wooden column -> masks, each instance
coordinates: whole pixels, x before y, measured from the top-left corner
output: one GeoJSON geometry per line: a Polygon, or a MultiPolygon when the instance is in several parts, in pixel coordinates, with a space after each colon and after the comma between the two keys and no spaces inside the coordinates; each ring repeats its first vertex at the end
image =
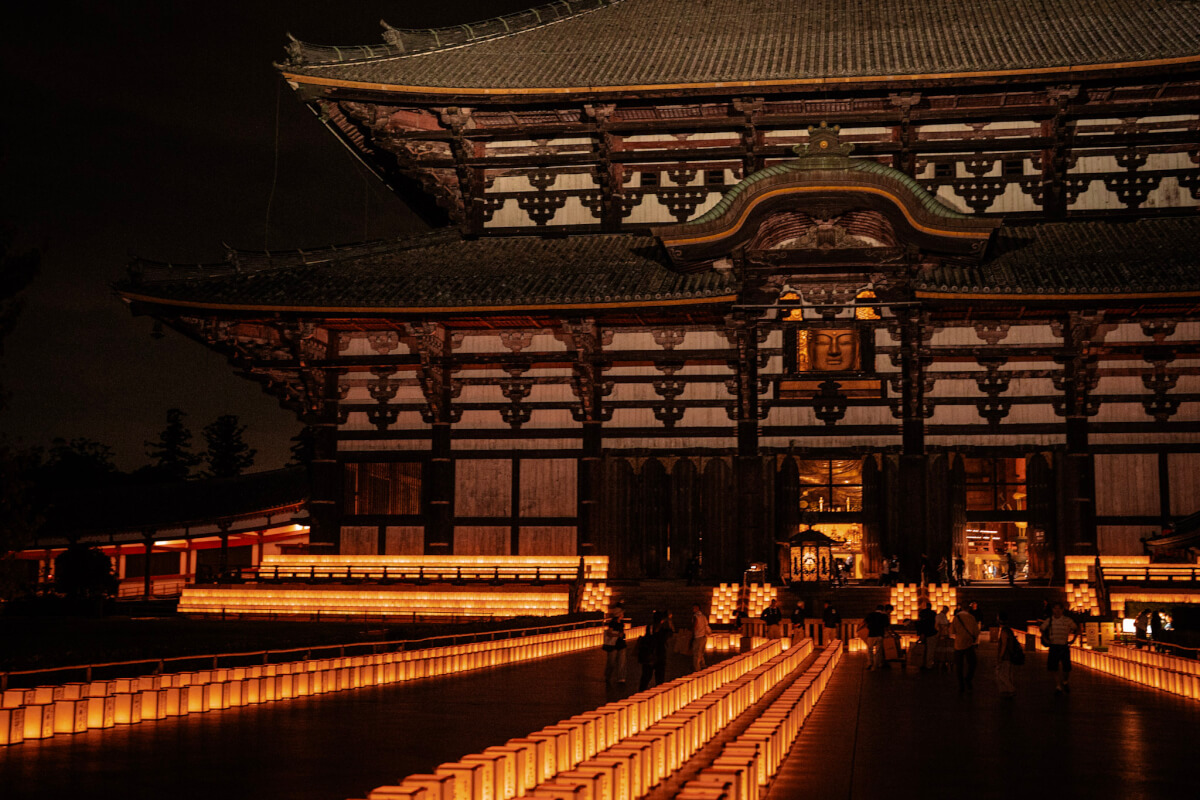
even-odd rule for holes
{"type": "Polygon", "coordinates": [[[883,555],[898,555],[903,580],[919,575],[919,559],[926,546],[928,522],[926,510],[926,486],[925,421],[928,410],[925,398],[925,370],[929,357],[924,345],[925,329],[921,314],[906,309],[899,312],[902,385],[901,398],[902,449],[895,478],[897,485],[893,496],[900,505],[899,514],[893,517],[899,525],[889,536],[890,551],[883,555]]]}
{"type": "Polygon", "coordinates": [[[453,381],[450,360],[451,341],[446,326],[436,323],[413,323],[406,326],[406,341],[420,359],[418,377],[426,402],[422,417],[431,424],[431,451],[427,484],[428,505],[424,547],[425,554],[448,555],[453,553],[453,510],[455,479],[451,448],[452,424],[461,418],[461,411],[453,408],[452,401],[458,390],[453,381]]]}
{"type": "MultiPolygon", "coordinates": [[[[338,397],[336,373],[322,372],[320,385],[313,384],[310,391],[319,392],[320,396],[309,400],[302,421],[311,427],[313,433],[314,453],[309,469],[312,489],[309,503],[310,519],[310,545],[317,545],[317,549],[323,552],[335,551],[340,548],[340,530],[343,483],[341,467],[337,459],[338,397]]],[[[337,332],[330,332],[327,358],[334,359],[337,353],[337,332]]]]}
{"type": "Polygon", "coordinates": [[[600,496],[601,464],[603,453],[603,422],[611,417],[611,412],[603,408],[602,399],[612,389],[603,382],[604,357],[603,352],[604,338],[595,318],[566,320],[556,333],[556,337],[565,343],[571,352],[572,358],[570,385],[578,404],[572,409],[573,418],[582,424],[582,454],[577,471],[577,551],[581,556],[595,553],[599,522],[598,501],[600,496]]]}
{"type": "Polygon", "coordinates": [[[756,319],[744,314],[735,314],[726,319],[727,333],[736,350],[736,359],[731,364],[735,371],[735,383],[737,395],[735,415],[737,446],[734,468],[740,514],[737,552],[742,563],[736,565],[739,571],[743,570],[752,562],[772,562],[769,538],[770,532],[766,528],[766,489],[763,463],[759,447],[759,397],[758,393],[759,327],[756,319]]]}
{"type": "Polygon", "coordinates": [[[1065,450],[1057,471],[1058,487],[1057,545],[1055,549],[1054,581],[1065,579],[1064,557],[1068,555],[1094,556],[1098,553],[1095,508],[1094,460],[1089,447],[1089,418],[1098,411],[1099,405],[1089,394],[1097,386],[1096,357],[1090,352],[1093,339],[1097,337],[1102,320],[1100,316],[1072,311],[1054,330],[1062,336],[1064,344],[1063,354],[1057,359],[1063,368],[1054,385],[1062,392],[1062,399],[1055,402],[1055,411],[1064,418],[1065,450]]]}
{"type": "Polygon", "coordinates": [[[144,550],[145,559],[143,581],[143,592],[144,600],[149,601],[151,597],[152,589],[151,566],[151,557],[153,549],[154,533],[152,529],[143,530],[144,550]]]}

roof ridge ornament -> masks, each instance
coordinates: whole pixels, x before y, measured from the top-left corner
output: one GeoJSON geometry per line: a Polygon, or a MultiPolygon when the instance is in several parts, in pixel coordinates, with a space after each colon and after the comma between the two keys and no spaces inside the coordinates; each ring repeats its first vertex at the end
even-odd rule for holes
{"type": "Polygon", "coordinates": [[[797,144],[792,150],[799,158],[791,166],[797,169],[847,169],[851,167],[850,153],[854,150],[855,144],[840,141],[840,125],[830,126],[822,120],[820,126],[808,126],[809,141],[805,143],[797,144]]]}

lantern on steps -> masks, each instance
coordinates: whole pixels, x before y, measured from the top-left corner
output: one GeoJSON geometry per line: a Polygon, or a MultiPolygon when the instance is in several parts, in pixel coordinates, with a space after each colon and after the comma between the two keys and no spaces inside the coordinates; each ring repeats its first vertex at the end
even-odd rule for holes
{"type": "Polygon", "coordinates": [[[835,542],[824,534],[810,527],[806,527],[789,538],[790,572],[790,580],[793,585],[809,588],[817,588],[830,582],[832,570],[832,549],[835,542]]]}

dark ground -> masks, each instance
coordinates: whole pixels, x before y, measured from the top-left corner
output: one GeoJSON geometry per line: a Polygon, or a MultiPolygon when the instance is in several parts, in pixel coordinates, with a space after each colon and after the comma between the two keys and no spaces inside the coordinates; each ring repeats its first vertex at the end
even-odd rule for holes
{"type": "Polygon", "coordinates": [[[389,625],[384,623],[344,622],[205,620],[176,617],[152,618],[120,617],[89,618],[73,617],[0,617],[0,671],[31,669],[190,655],[204,655],[423,638],[434,636],[551,625],[598,615],[573,615],[554,618],[537,618],[458,624],[389,625]]]}
{"type": "Polygon", "coordinates": [[[1073,671],[1070,695],[1056,696],[1043,654],[1032,655],[1016,672],[1017,699],[1005,701],[998,696],[993,676],[993,645],[982,644],[974,692],[960,697],[953,674],[893,670],[865,672],[865,655],[855,654],[843,662],[797,740],[767,799],[788,800],[799,797],[875,800],[959,798],[1119,798],[1126,799],[1195,797],[1200,786],[1195,769],[1195,734],[1200,728],[1200,703],[1080,668],[1073,671]]]}

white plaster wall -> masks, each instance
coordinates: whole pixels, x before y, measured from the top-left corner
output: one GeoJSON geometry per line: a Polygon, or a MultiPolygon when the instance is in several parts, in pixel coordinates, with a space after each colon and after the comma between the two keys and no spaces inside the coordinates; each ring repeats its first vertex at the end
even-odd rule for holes
{"type": "Polygon", "coordinates": [[[541,450],[578,451],[582,446],[582,439],[527,439],[523,438],[505,439],[485,439],[453,438],[451,444],[451,450],[468,452],[474,451],[521,450],[541,450]]]}
{"type": "Polygon", "coordinates": [[[338,442],[338,451],[344,453],[369,452],[394,452],[427,451],[431,449],[431,442],[427,439],[406,440],[342,440],[338,442]]]}

